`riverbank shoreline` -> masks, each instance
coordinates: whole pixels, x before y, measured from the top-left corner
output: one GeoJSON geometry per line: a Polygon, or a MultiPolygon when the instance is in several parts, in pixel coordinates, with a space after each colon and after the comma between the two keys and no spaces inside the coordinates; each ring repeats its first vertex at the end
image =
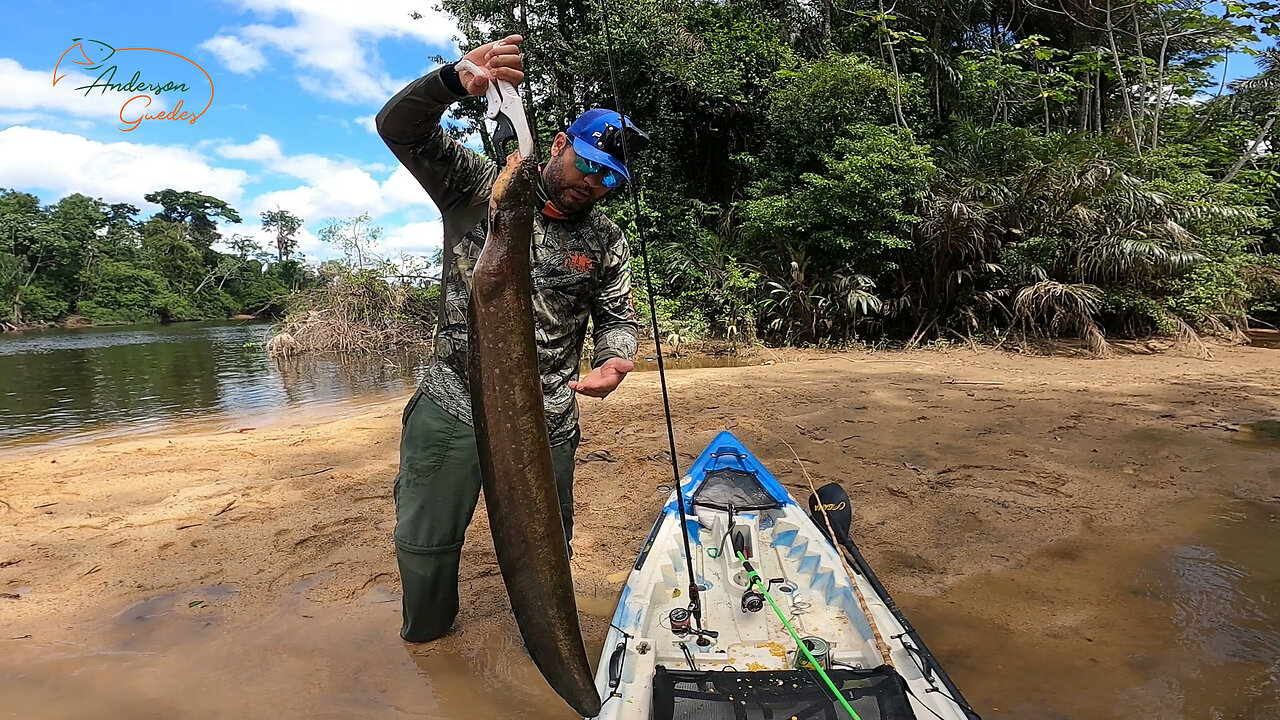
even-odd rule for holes
{"type": "MultiPolygon", "coordinates": [[[[1057,652],[1083,652],[1124,664],[1124,647],[1100,647],[1091,627],[1115,625],[1103,593],[1067,592],[1053,573],[1028,574],[1019,596],[977,598],[974,582],[1035,567],[1049,553],[1072,558],[1072,538],[1122,545],[1169,533],[1168,512],[1205,498],[1280,503],[1278,447],[1259,423],[1280,418],[1280,353],[1253,347],[1214,347],[1212,360],[1136,351],[1105,360],[1041,357],[970,348],[883,353],[806,351],[742,367],[685,369],[667,376],[682,468],[721,430],[730,429],[799,497],[808,488],[788,444],[817,484],[839,480],[856,501],[854,538],[904,610],[933,601],[1031,648],[1044,628],[1029,623],[1033,608],[1051,605],[1057,652]]],[[[38,698],[34,680],[57,671],[71,648],[157,653],[195,641],[202,626],[224,633],[259,632],[265,619],[291,626],[312,619],[341,646],[357,637],[377,648],[379,662],[407,663],[405,674],[371,679],[388,698],[415,697],[413,674],[446,655],[475,692],[500,692],[503,677],[538,686],[517,654],[503,654],[490,645],[519,647],[493,554],[483,502],[468,533],[462,578],[466,600],[456,633],[432,648],[405,651],[396,640],[399,582],[390,538],[395,516],[391,495],[405,392],[362,408],[244,430],[203,428],[152,437],[117,437],[81,446],[9,449],[0,473],[0,604],[0,641],[14,660],[0,660],[0,696],[38,698]],[[125,622],[136,615],[183,623],[177,637],[125,622]],[[478,678],[465,674],[475,664],[486,669],[478,678]]],[[[597,649],[617,590],[667,495],[670,469],[657,373],[635,373],[606,401],[583,400],[583,440],[578,455],[574,568],[589,646],[597,649]]],[[[67,685],[128,710],[141,681],[104,671],[102,686],[67,685]]],[[[980,710],[1008,706],[1020,689],[997,683],[975,683],[968,697],[980,710]]],[[[235,702],[231,677],[206,689],[212,698],[235,702]]],[[[973,665],[944,641],[942,665],[973,665]]],[[[282,717],[299,717],[318,708],[298,699],[282,717]]],[[[222,712],[177,704],[190,717],[223,717],[222,712]]],[[[201,662],[237,662],[202,645],[201,662]]],[[[63,716],[22,705],[27,718],[63,716]]],[[[553,705],[528,717],[566,717],[553,705]]],[[[233,677],[265,697],[255,677],[233,677]]],[[[289,676],[303,689],[314,668],[289,676]]],[[[221,653],[235,653],[235,644],[215,644],[221,653]]],[[[333,658],[335,674],[351,660],[333,658]]]]}

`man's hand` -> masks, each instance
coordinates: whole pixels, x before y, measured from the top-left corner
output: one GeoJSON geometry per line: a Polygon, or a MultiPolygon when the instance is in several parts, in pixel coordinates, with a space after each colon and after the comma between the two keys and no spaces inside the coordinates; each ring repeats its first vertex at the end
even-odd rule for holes
{"type": "Polygon", "coordinates": [[[629,360],[621,358],[610,358],[579,381],[570,381],[568,384],[570,388],[579,393],[590,397],[603,398],[612,392],[622,381],[626,374],[632,371],[635,364],[629,360]]]}
{"type": "Polygon", "coordinates": [[[523,39],[521,35],[510,35],[502,40],[482,45],[467,53],[464,58],[475,64],[485,74],[477,75],[465,69],[458,69],[458,77],[466,91],[473,96],[484,96],[486,90],[490,81],[496,78],[518,85],[524,78],[522,58],[518,47],[523,39]]]}

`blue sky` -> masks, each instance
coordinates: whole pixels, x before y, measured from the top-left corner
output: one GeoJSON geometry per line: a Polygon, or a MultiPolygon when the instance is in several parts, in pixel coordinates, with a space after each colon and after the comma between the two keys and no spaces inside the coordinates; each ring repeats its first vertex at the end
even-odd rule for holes
{"type": "MultiPolygon", "coordinates": [[[[337,256],[338,251],[315,238],[327,220],[369,212],[384,230],[383,255],[424,254],[440,246],[439,215],[422,189],[396,161],[373,131],[373,117],[392,94],[431,69],[430,55],[458,56],[452,21],[432,11],[432,0],[201,0],[179,3],[139,0],[127,3],[99,0],[7,2],[0,42],[0,185],[34,193],[48,204],[74,192],[142,207],[144,217],[159,208],[143,202],[143,194],[168,187],[205,192],[230,202],[246,222],[222,230],[258,236],[271,247],[260,227],[259,213],[279,206],[304,218],[300,249],[311,260],[337,256]],[[84,56],[69,52],[58,67],[68,75],[53,85],[54,67],[75,38],[100,41],[118,49],[106,64],[119,67],[115,82],[124,83],[135,71],[149,84],[186,83],[186,91],[161,92],[147,112],[172,109],[180,99],[183,111],[209,106],[197,121],[145,120],[126,132],[120,116],[135,120],[143,110],[136,104],[120,107],[134,93],[76,91],[98,76],[71,62],[84,56]]],[[[1235,55],[1229,67],[1229,79],[1254,73],[1254,64],[1244,55],[1235,55]]]]}
{"type": "MultiPolygon", "coordinates": [[[[143,194],[168,187],[204,192],[228,201],[245,221],[222,229],[262,237],[258,213],[280,206],[305,219],[300,248],[311,260],[340,254],[315,238],[327,220],[369,212],[384,231],[383,254],[424,253],[440,246],[439,215],[421,187],[403,170],[373,130],[373,116],[396,91],[434,67],[430,55],[458,56],[452,22],[430,10],[431,0],[217,0],[187,2],[38,1],[6,4],[0,63],[0,184],[32,193],[49,203],[74,192],[142,207],[144,217],[158,208],[142,201],[143,194]],[[158,93],[149,109],[128,100],[137,93],[78,89],[94,83],[101,69],[86,73],[80,50],[65,54],[75,38],[99,41],[117,49],[102,67],[117,66],[114,83],[125,83],[136,71],[147,84],[184,83],[188,89],[158,93]],[[145,119],[130,130],[122,120],[173,109],[180,99],[183,111],[209,107],[195,122],[145,119]],[[53,84],[55,64],[65,76],[53,84]]],[[[94,60],[108,51],[87,41],[81,45],[94,60]]]]}

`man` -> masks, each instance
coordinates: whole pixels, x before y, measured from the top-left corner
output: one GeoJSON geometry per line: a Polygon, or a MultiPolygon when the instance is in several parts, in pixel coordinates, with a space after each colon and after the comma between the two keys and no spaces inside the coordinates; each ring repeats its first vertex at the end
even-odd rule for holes
{"type": "MultiPolygon", "coordinates": [[[[471,50],[465,57],[482,70],[479,75],[448,65],[413,82],[392,98],[377,116],[378,133],[429,194],[443,215],[446,278],[433,363],[403,413],[399,471],[394,486],[397,520],[394,536],[403,592],[403,640],[415,643],[433,640],[450,630],[458,612],[459,561],[465,532],[475,510],[481,486],[467,375],[467,306],[472,270],[486,236],[489,193],[501,168],[446,136],[440,123],[447,106],[467,95],[482,96],[494,78],[517,84],[524,79],[518,35],[471,50]]],[[[576,393],[601,398],[612,392],[632,369],[638,328],[630,296],[629,249],[622,232],[593,206],[611,189],[630,179],[619,144],[621,118],[611,110],[591,110],[555,138],[541,175],[531,251],[536,342],[558,494],[567,539],[572,537],[574,455],[579,439],[576,393]],[[576,379],[589,318],[593,324],[594,357],[590,374],[576,379]]],[[[627,153],[634,153],[647,138],[638,131],[628,137],[627,153]]]]}

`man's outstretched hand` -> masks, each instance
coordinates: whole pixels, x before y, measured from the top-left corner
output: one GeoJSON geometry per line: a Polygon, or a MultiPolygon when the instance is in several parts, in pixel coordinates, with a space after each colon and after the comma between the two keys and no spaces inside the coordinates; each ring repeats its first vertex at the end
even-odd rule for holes
{"type": "Polygon", "coordinates": [[[621,358],[610,358],[599,367],[595,369],[578,381],[572,381],[568,383],[571,389],[580,394],[592,397],[603,398],[610,394],[622,381],[626,374],[632,371],[635,364],[629,360],[621,358]]]}
{"type": "Polygon", "coordinates": [[[510,35],[500,41],[482,45],[467,53],[464,58],[479,67],[484,74],[478,75],[464,69],[458,69],[458,77],[466,91],[473,96],[484,96],[489,83],[494,78],[507,81],[516,86],[524,80],[523,63],[518,44],[524,39],[519,35],[510,35]]]}

